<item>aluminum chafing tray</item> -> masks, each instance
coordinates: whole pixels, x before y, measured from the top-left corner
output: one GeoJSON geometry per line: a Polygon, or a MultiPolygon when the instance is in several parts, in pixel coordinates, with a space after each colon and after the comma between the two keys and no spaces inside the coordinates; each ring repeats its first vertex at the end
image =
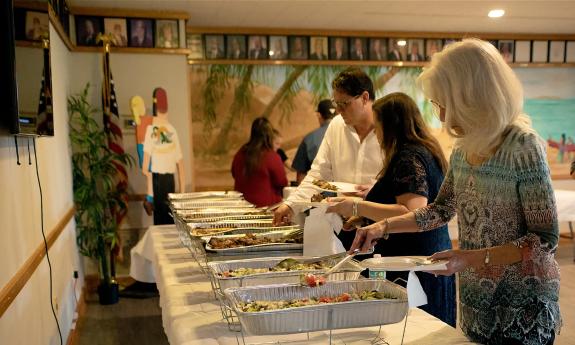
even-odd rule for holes
{"type": "Polygon", "coordinates": [[[193,221],[197,218],[217,217],[228,216],[235,216],[258,215],[270,215],[270,214],[261,209],[250,207],[227,208],[223,207],[211,207],[209,208],[183,209],[174,210],[175,214],[179,216],[183,219],[187,221],[193,221]]]}
{"type": "MultiPolygon", "coordinates": [[[[288,251],[303,250],[303,243],[270,243],[255,245],[230,248],[218,249],[212,248],[209,243],[209,242],[212,237],[221,238],[229,238],[238,237],[238,235],[219,235],[217,236],[207,236],[202,238],[206,243],[205,248],[207,252],[213,252],[219,255],[236,255],[244,253],[268,251],[288,251]]],[[[272,232],[259,233],[255,236],[264,236],[276,241],[289,234],[292,231],[276,231],[272,232]]]]}
{"type": "Polygon", "coordinates": [[[273,214],[248,214],[246,215],[231,215],[211,217],[197,218],[193,218],[191,222],[196,223],[211,223],[224,221],[247,220],[257,220],[255,221],[264,220],[273,220],[273,214]]]}
{"type": "MultiPolygon", "coordinates": [[[[326,269],[306,270],[283,271],[256,273],[239,277],[224,277],[219,274],[231,270],[235,270],[239,268],[270,268],[274,267],[281,261],[289,258],[287,257],[276,257],[274,258],[260,258],[244,260],[237,260],[209,262],[208,265],[215,283],[215,287],[223,290],[234,287],[280,284],[295,284],[299,283],[300,276],[307,273],[318,274],[326,271],[326,269]]],[[[363,269],[356,260],[351,260],[344,264],[341,269],[327,277],[328,281],[337,280],[353,280],[359,278],[360,273],[363,269]]],[[[317,258],[311,257],[289,257],[303,263],[317,261],[317,258]]],[[[336,257],[325,261],[328,265],[333,266],[339,261],[336,257]]]]}
{"type": "Polygon", "coordinates": [[[173,201],[170,203],[170,207],[175,210],[186,209],[217,208],[254,208],[254,205],[244,200],[208,199],[204,200],[195,200],[177,201],[173,201]]]}
{"type": "Polygon", "coordinates": [[[231,307],[237,315],[242,325],[242,330],[253,335],[266,335],[295,333],[375,326],[400,322],[406,316],[408,309],[406,290],[398,285],[384,280],[356,280],[352,281],[333,281],[319,287],[311,288],[302,286],[298,284],[289,284],[247,287],[226,289],[224,293],[231,307]],[[240,307],[240,302],[261,301],[291,300],[324,296],[333,297],[346,293],[358,293],[366,290],[370,291],[374,290],[385,293],[397,299],[355,301],[291,308],[279,310],[255,312],[243,312],[240,307]]]}
{"type": "MultiPolygon", "coordinates": [[[[258,234],[263,234],[278,231],[292,231],[296,230],[301,229],[298,225],[287,226],[283,226],[275,227],[265,225],[267,226],[249,226],[233,228],[228,229],[208,234],[202,233],[201,229],[208,229],[211,227],[189,227],[189,233],[191,237],[198,237],[196,238],[209,237],[223,235],[234,235],[249,234],[253,233],[258,234]]],[[[214,223],[206,223],[206,225],[210,225],[214,223]]]]}
{"type": "Polygon", "coordinates": [[[206,191],[204,192],[178,193],[168,193],[168,200],[185,200],[194,199],[215,198],[243,199],[243,194],[239,192],[235,191],[206,191]]]}

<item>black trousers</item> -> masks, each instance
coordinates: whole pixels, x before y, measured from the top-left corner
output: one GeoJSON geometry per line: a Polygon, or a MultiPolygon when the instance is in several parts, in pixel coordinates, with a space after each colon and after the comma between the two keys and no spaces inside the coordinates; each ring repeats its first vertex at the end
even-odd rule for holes
{"type": "Polygon", "coordinates": [[[172,193],[175,192],[175,183],[174,174],[163,174],[153,173],[153,191],[154,209],[153,213],[154,221],[154,225],[170,224],[174,224],[173,218],[169,215],[168,197],[167,199],[168,193],[172,193]]]}

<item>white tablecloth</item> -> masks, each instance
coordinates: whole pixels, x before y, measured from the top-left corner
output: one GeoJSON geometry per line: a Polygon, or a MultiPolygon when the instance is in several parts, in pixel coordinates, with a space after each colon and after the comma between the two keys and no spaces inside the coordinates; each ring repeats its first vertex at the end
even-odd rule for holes
{"type": "MultiPolygon", "coordinates": [[[[171,345],[237,345],[237,336],[242,345],[241,333],[229,331],[227,324],[222,318],[221,311],[212,291],[209,281],[180,243],[174,226],[151,226],[138,245],[137,256],[143,262],[147,261],[153,268],[141,273],[148,274],[156,280],[160,294],[160,304],[164,329],[171,345]]],[[[470,344],[461,332],[450,327],[436,318],[418,309],[411,309],[408,318],[404,344],[470,344]]],[[[312,332],[308,341],[307,334],[297,334],[281,336],[246,337],[246,344],[288,341],[292,344],[328,344],[329,332],[312,332]]],[[[333,331],[333,344],[368,344],[377,335],[378,327],[356,329],[333,331]]],[[[404,322],[383,326],[381,336],[390,344],[400,344],[404,322]]]]}
{"type": "Polygon", "coordinates": [[[564,190],[560,190],[556,189],[555,194],[557,205],[558,218],[559,222],[575,222],[575,191],[564,190]]]}

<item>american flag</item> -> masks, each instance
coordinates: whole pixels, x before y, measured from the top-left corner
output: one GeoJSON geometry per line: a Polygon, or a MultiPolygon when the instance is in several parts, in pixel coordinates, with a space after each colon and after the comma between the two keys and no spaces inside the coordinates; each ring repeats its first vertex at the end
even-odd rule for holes
{"type": "MultiPolygon", "coordinates": [[[[125,152],[123,147],[122,132],[120,125],[120,120],[117,100],[116,97],[115,88],[109,63],[109,51],[107,48],[104,55],[103,64],[104,78],[102,86],[103,117],[104,127],[108,141],[108,146],[114,153],[122,154],[125,152]]],[[[126,206],[128,202],[127,193],[128,181],[127,170],[124,164],[120,162],[114,162],[118,173],[116,177],[117,183],[117,191],[120,195],[126,206]]],[[[122,208],[115,207],[114,215],[119,226],[127,214],[127,206],[122,208]]]]}

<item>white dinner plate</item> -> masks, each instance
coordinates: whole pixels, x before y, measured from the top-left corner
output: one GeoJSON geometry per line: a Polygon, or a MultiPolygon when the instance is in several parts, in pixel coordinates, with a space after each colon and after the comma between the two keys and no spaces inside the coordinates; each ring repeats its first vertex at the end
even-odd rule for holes
{"type": "Polygon", "coordinates": [[[372,258],[361,261],[360,263],[363,267],[375,270],[390,271],[424,271],[445,270],[447,261],[442,260],[440,261],[430,261],[424,256],[397,256],[395,257],[388,257],[372,258]]]}
{"type": "Polygon", "coordinates": [[[357,192],[356,188],[356,184],[344,182],[327,182],[334,186],[338,188],[337,189],[336,191],[328,189],[325,189],[318,186],[314,185],[315,188],[322,191],[336,193],[352,193],[357,192]]]}

